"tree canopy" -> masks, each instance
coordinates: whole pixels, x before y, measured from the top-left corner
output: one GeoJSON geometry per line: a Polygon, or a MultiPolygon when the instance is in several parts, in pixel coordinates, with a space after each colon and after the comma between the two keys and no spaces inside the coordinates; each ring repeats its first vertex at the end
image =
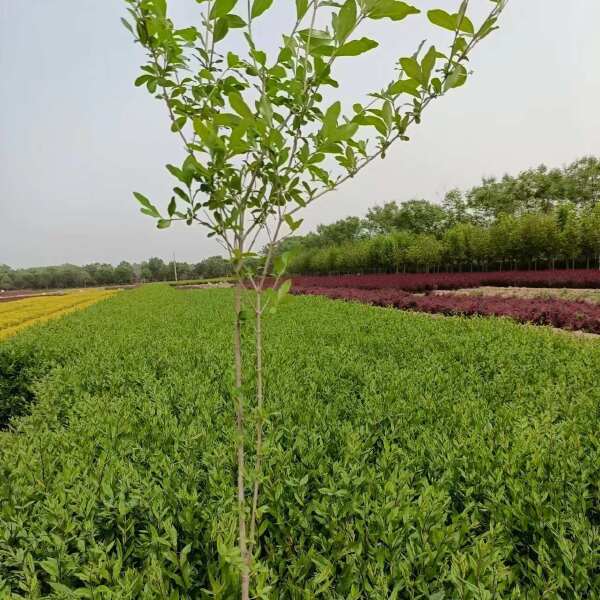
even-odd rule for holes
{"type": "Polygon", "coordinates": [[[349,217],[328,225],[323,225],[305,236],[294,236],[280,250],[294,250],[295,256],[290,266],[297,272],[358,272],[366,270],[496,268],[519,265],[524,268],[552,267],[559,261],[563,266],[596,266],[600,260],[600,160],[593,157],[584,157],[563,168],[549,169],[543,165],[522,172],[515,176],[505,175],[500,179],[484,178],[481,184],[465,191],[454,189],[448,192],[440,205],[423,199],[413,199],[400,203],[393,201],[369,209],[364,218],[349,217]]]}

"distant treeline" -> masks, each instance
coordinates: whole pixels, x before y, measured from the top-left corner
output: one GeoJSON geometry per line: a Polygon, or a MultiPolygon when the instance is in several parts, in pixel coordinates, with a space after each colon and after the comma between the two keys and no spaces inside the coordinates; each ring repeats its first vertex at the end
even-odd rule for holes
{"type": "MultiPolygon", "coordinates": [[[[496,269],[572,267],[600,267],[600,158],[585,157],[561,169],[549,169],[542,165],[514,176],[506,175],[500,179],[488,178],[479,185],[465,192],[455,189],[448,193],[441,205],[421,199],[410,200],[401,204],[391,202],[370,209],[364,218],[349,217],[328,225],[319,225],[316,231],[307,235],[290,237],[280,244],[278,252],[294,249],[289,266],[290,273],[308,274],[415,271],[463,271],[496,269]]],[[[117,265],[95,263],[83,266],[66,265],[15,270],[0,263],[0,289],[42,289],[132,284],[138,282],[172,281],[176,278],[174,264],[155,257],[141,263],[122,262],[117,265]]],[[[183,280],[223,277],[232,273],[227,259],[215,255],[196,264],[176,262],[177,278],[183,280]]]]}
{"type": "Polygon", "coordinates": [[[141,263],[131,263],[124,261],[115,266],[105,263],[95,263],[83,266],[68,264],[58,266],[12,269],[8,266],[0,264],[0,289],[8,290],[19,289],[49,289],[133,284],[140,282],[148,282],[171,281],[175,279],[175,266],[178,279],[186,279],[220,277],[230,274],[230,264],[221,256],[214,256],[195,264],[183,262],[166,262],[159,258],[155,257],[141,263]]]}
{"type": "Polygon", "coordinates": [[[456,189],[449,192],[441,205],[420,199],[400,203],[392,202],[370,209],[365,217],[349,217],[328,225],[320,225],[314,233],[289,238],[279,246],[279,252],[294,250],[290,264],[291,273],[307,274],[446,270],[450,271],[516,268],[600,267],[600,159],[587,156],[564,168],[550,170],[543,166],[523,172],[515,177],[506,175],[501,179],[484,179],[482,184],[465,192],[456,189]]]}

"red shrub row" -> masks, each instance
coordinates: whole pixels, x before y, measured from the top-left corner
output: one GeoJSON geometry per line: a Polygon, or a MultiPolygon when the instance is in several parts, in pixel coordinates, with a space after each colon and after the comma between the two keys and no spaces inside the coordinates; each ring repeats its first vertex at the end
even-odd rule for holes
{"type": "Polygon", "coordinates": [[[293,286],[305,288],[312,287],[372,289],[393,289],[418,292],[440,289],[448,290],[484,286],[506,286],[547,288],[551,287],[564,288],[600,288],[600,270],[580,270],[530,271],[514,271],[471,273],[395,274],[381,274],[326,276],[293,276],[293,286]]]}
{"type": "Polygon", "coordinates": [[[406,310],[448,315],[460,315],[505,316],[521,322],[600,334],[600,305],[579,301],[568,301],[557,299],[539,299],[507,298],[488,296],[453,295],[449,294],[420,296],[407,293],[401,290],[370,290],[351,288],[300,287],[294,286],[293,293],[300,294],[322,295],[330,298],[357,301],[379,306],[386,306],[406,310]]]}

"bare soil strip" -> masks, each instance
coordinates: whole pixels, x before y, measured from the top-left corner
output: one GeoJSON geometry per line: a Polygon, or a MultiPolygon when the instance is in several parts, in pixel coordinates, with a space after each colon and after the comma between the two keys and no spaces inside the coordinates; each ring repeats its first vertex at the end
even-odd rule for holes
{"type": "Polygon", "coordinates": [[[545,288],[509,287],[503,287],[484,286],[476,288],[468,288],[456,290],[439,290],[430,293],[441,295],[460,295],[483,296],[495,296],[505,298],[524,298],[528,299],[539,298],[543,299],[554,298],[573,301],[585,301],[597,304],[600,304],[600,290],[596,289],[545,288]]]}

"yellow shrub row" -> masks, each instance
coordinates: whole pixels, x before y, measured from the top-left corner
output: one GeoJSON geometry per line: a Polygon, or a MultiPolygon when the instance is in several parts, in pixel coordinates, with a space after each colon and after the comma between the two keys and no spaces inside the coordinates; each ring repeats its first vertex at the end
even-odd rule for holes
{"type": "Polygon", "coordinates": [[[70,292],[66,294],[57,296],[42,296],[20,300],[0,303],[0,340],[6,338],[31,325],[59,317],[73,311],[85,308],[99,301],[115,294],[116,290],[87,290],[70,292]]]}

